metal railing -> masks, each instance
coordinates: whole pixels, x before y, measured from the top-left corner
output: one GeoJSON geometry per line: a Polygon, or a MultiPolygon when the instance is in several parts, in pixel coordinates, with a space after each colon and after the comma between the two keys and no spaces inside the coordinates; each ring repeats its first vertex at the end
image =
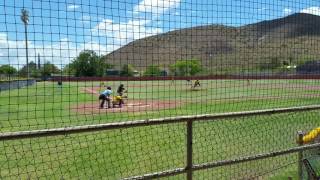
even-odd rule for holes
{"type": "Polygon", "coordinates": [[[192,179],[194,171],[230,165],[273,157],[294,153],[301,152],[305,150],[312,149],[320,147],[320,143],[299,146],[286,149],[247,156],[232,159],[196,164],[193,163],[193,122],[198,121],[215,121],[230,118],[236,118],[252,116],[277,114],[295,112],[302,112],[316,110],[320,110],[320,105],[312,105],[308,106],[271,109],[248,111],[213,114],[209,114],[189,116],[185,116],[162,118],[157,119],[143,120],[124,122],[91,125],[77,126],[63,128],[59,128],[14,132],[5,132],[0,134],[0,141],[6,141],[20,139],[65,135],[88,132],[104,131],[109,130],[127,128],[146,126],[151,126],[165,124],[182,123],[186,123],[187,134],[186,137],[186,166],[173,169],[136,176],[128,177],[124,179],[150,179],[170,176],[174,176],[179,174],[186,173],[188,180],[192,179]]]}

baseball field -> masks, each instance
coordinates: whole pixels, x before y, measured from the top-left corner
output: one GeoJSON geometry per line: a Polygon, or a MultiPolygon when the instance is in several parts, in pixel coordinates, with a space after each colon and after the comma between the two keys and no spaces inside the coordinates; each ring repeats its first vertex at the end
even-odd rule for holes
{"type": "MultiPolygon", "coordinates": [[[[0,92],[0,120],[1,132],[11,132],[107,123],[189,115],[244,111],[318,104],[320,100],[320,82],[316,80],[201,80],[201,87],[192,88],[192,81],[167,81],[81,82],[63,82],[61,86],[54,82],[39,82],[35,85],[20,89],[0,92]],[[98,94],[107,86],[111,86],[114,92],[121,83],[126,87],[128,97],[123,108],[99,109],[98,94]]],[[[0,177],[7,179],[14,179],[18,176],[22,179],[33,179],[37,177],[44,179],[76,179],[86,177],[90,179],[117,179],[177,168],[184,167],[186,159],[186,144],[185,140],[186,132],[185,123],[172,124],[130,128],[60,136],[35,138],[22,140],[2,141],[0,147],[0,177]]],[[[295,138],[297,130],[309,130],[319,125],[318,111],[300,113],[290,113],[248,117],[244,118],[196,122],[194,126],[194,163],[198,164],[217,161],[284,149],[296,146],[295,138]]],[[[296,177],[297,159],[297,154],[291,154],[268,159],[198,171],[194,173],[196,179],[215,177],[219,179],[259,178],[264,179],[282,179],[289,176],[296,177]]],[[[180,179],[183,175],[169,178],[180,179]]]]}

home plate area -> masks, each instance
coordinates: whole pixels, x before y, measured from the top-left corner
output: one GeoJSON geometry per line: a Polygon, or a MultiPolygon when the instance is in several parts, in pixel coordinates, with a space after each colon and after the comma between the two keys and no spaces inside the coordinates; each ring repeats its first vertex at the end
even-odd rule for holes
{"type": "Polygon", "coordinates": [[[136,107],[134,106],[139,107],[146,107],[151,106],[151,104],[139,103],[128,103],[127,106],[130,107],[136,107]]]}

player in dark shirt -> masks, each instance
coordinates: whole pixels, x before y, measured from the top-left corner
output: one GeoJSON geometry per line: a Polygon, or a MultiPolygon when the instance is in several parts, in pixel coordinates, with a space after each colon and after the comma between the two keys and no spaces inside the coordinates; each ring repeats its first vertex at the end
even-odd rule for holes
{"type": "Polygon", "coordinates": [[[117,90],[117,94],[120,96],[123,96],[123,94],[125,91],[124,85],[122,84],[120,84],[117,90]]]}

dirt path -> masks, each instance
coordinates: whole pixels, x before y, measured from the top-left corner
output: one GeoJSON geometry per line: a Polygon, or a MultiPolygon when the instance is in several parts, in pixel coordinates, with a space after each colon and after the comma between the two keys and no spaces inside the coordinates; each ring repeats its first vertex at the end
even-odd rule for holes
{"type": "Polygon", "coordinates": [[[159,110],[169,109],[174,108],[181,105],[182,103],[180,102],[164,100],[128,100],[130,101],[126,101],[122,108],[117,108],[119,107],[107,109],[100,109],[99,106],[99,102],[92,102],[79,104],[72,107],[71,106],[71,110],[80,114],[90,114],[111,113],[132,112],[158,111],[159,110]]]}

